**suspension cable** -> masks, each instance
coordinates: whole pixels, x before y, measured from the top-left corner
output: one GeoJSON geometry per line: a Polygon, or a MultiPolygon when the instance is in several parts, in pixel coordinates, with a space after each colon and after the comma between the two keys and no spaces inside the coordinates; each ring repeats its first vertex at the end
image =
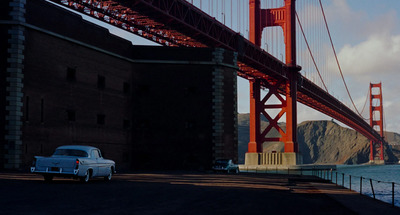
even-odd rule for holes
{"type": "MultiPolygon", "coordinates": [[[[361,111],[361,114],[363,114],[365,108],[369,97],[370,97],[370,89],[368,89],[366,99],[363,107],[361,111]]],[[[370,118],[365,118],[361,116],[364,120],[368,121],[369,119],[370,118]]]]}
{"type": "Polygon", "coordinates": [[[335,56],[336,62],[338,66],[340,73],[342,79],[346,90],[349,97],[353,106],[354,107],[356,112],[361,116],[361,115],[354,103],[354,102],[351,96],[345,80],[339,63],[338,59],[333,43],[330,32],[327,22],[326,18],[322,4],[321,0],[319,0],[320,5],[324,20],[325,24],[327,30],[331,45],[332,48],[335,56]]]}
{"type": "Polygon", "coordinates": [[[310,54],[315,67],[317,71],[323,85],[327,93],[328,91],[328,90],[326,86],[319,70],[313,55],[308,42],[306,37],[302,26],[299,18],[297,12],[296,13],[296,17],[298,21],[299,25],[300,28],[303,35],[303,37],[307,46],[308,50],[310,54]]]}

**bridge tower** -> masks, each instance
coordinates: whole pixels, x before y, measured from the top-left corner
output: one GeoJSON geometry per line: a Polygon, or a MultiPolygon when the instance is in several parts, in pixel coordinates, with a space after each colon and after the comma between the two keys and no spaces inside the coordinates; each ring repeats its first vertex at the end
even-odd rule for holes
{"type": "Polygon", "coordinates": [[[384,161],[383,144],[384,140],[383,117],[383,102],[381,82],[376,84],[370,83],[370,123],[371,127],[380,133],[381,139],[379,142],[370,141],[370,162],[377,163],[383,163],[384,161]]]}
{"type": "Polygon", "coordinates": [[[290,70],[289,75],[286,80],[278,80],[275,82],[263,83],[268,86],[269,91],[265,97],[261,99],[261,95],[260,80],[255,79],[250,81],[250,141],[248,145],[248,150],[245,161],[246,165],[272,164],[279,165],[293,165],[303,163],[299,153],[297,139],[297,80],[300,68],[296,65],[295,10],[295,0],[285,0],[285,5],[279,8],[265,9],[260,9],[260,0],[249,0],[250,29],[249,40],[260,47],[261,43],[262,30],[266,27],[280,26],[283,31],[285,47],[286,64],[290,70]],[[284,142],[284,153],[279,155],[264,155],[262,145],[265,142],[278,142],[284,142]],[[261,115],[265,116],[269,120],[269,125],[265,130],[261,131],[260,119],[261,115]],[[286,113],[286,132],[279,127],[278,120],[286,113]],[[273,127],[280,133],[281,137],[276,138],[266,137],[273,127]],[[266,104],[273,94],[282,104],[266,104]],[[266,110],[276,109],[280,110],[276,117],[270,116],[266,110]],[[284,84],[285,99],[278,93],[278,88],[284,84]],[[275,160],[275,162],[262,162],[267,160],[275,160]]]}

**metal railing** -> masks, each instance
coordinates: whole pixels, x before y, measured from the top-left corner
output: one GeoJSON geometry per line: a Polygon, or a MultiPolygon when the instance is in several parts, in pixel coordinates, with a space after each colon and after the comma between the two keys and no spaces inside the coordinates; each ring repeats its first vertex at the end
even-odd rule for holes
{"type": "Polygon", "coordinates": [[[337,186],[341,186],[349,189],[356,192],[359,192],[360,195],[366,195],[378,200],[389,203],[394,207],[400,206],[400,200],[399,198],[398,205],[396,205],[395,197],[400,198],[400,190],[400,184],[395,182],[390,182],[378,180],[361,176],[357,176],[335,171],[329,170],[314,170],[311,174],[325,180],[329,180],[337,186]],[[396,188],[399,188],[396,193],[396,188]]]}
{"type": "Polygon", "coordinates": [[[245,167],[247,168],[240,168],[240,172],[249,173],[260,173],[275,174],[294,175],[312,175],[312,172],[313,170],[309,168],[277,168],[279,167],[274,168],[270,168],[260,167],[261,168],[255,167],[250,167],[252,168],[245,167]]]}
{"type": "Polygon", "coordinates": [[[241,168],[239,172],[256,173],[278,174],[285,175],[310,175],[318,177],[325,180],[329,181],[337,186],[341,186],[350,190],[357,192],[361,195],[365,195],[377,200],[389,203],[394,207],[400,207],[400,183],[383,181],[365,177],[361,176],[352,175],[334,170],[330,169],[322,169],[298,168],[294,169],[286,168],[288,169],[278,168],[267,168],[263,167],[259,168],[241,168]]]}

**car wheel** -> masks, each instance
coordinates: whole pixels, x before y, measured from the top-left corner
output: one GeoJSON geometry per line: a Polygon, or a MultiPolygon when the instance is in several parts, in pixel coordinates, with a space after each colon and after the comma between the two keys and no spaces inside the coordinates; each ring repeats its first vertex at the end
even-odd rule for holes
{"type": "Polygon", "coordinates": [[[51,175],[45,175],[44,177],[44,181],[47,182],[51,182],[53,178],[53,176],[51,175]]]}
{"type": "Polygon", "coordinates": [[[110,181],[112,177],[113,173],[113,169],[111,167],[109,173],[106,177],[103,178],[107,181],[110,181]]]}
{"type": "Polygon", "coordinates": [[[90,177],[90,172],[88,169],[85,174],[81,179],[81,182],[87,183],[89,181],[90,177]]]}

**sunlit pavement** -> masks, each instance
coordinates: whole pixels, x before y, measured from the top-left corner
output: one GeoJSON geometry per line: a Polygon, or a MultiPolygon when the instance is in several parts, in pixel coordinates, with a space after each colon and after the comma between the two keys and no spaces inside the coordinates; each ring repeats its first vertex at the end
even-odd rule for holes
{"type": "Polygon", "coordinates": [[[392,207],[388,204],[373,200],[365,196],[361,196],[357,193],[311,177],[277,175],[253,174],[216,174],[194,173],[140,173],[116,174],[110,183],[100,179],[94,179],[87,184],[83,184],[76,180],[59,178],[50,183],[45,183],[41,176],[24,173],[0,173],[0,214],[142,214],[299,214],[400,214],[400,209],[392,207]]]}

